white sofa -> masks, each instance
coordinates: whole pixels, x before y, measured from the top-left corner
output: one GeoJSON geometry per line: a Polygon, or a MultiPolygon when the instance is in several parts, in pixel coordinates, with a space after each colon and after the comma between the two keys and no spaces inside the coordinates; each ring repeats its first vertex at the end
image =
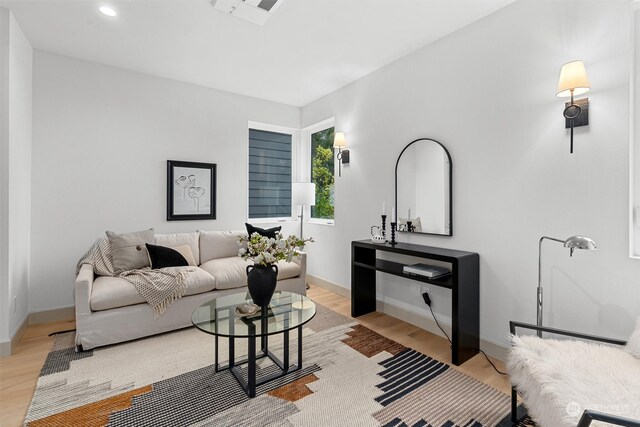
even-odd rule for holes
{"type": "MultiPolygon", "coordinates": [[[[172,303],[162,316],[155,318],[152,308],[144,301],[131,283],[119,277],[95,276],[92,265],[83,264],[75,281],[76,345],[85,351],[97,347],[131,340],[191,326],[191,314],[198,306],[215,297],[238,292],[246,287],[246,267],[249,263],[238,256],[238,238],[247,233],[243,231],[202,231],[192,233],[156,234],[156,244],[171,247],[189,244],[199,266],[196,272],[190,273],[187,279],[185,295],[172,303]]],[[[300,257],[290,263],[278,262],[278,280],[276,289],[306,294],[306,254],[302,253],[300,257]]]]}

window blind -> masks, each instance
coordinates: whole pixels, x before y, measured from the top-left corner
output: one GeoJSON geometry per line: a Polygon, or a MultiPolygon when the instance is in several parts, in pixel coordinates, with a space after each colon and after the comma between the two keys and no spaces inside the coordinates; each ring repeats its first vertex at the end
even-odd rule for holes
{"type": "Polygon", "coordinates": [[[291,217],[291,212],[292,135],[261,130],[249,129],[249,218],[264,218],[291,217]]]}

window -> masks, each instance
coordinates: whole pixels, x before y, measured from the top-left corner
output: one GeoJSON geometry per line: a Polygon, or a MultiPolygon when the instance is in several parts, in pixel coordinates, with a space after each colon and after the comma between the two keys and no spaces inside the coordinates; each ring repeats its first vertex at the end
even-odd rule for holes
{"type": "Polygon", "coordinates": [[[292,160],[292,133],[277,132],[253,126],[249,131],[248,182],[248,219],[268,219],[291,218],[292,214],[291,205],[292,160]]]}
{"type": "Polygon", "coordinates": [[[311,209],[311,219],[334,220],[334,162],[335,158],[333,146],[334,132],[334,127],[332,126],[319,130],[313,130],[309,132],[310,137],[311,155],[311,182],[316,184],[316,204],[311,209]]]}

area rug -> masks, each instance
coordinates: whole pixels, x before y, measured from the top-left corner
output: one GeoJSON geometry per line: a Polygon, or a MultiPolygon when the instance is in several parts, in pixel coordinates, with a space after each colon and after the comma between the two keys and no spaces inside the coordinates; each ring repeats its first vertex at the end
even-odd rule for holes
{"type": "MultiPolygon", "coordinates": [[[[472,427],[495,426],[509,413],[509,397],[439,361],[384,337],[350,319],[318,305],[318,314],[303,330],[303,369],[258,387],[256,398],[248,398],[229,371],[214,373],[214,337],[192,328],[80,353],[75,352],[73,333],[58,335],[41,373],[24,425],[33,426],[332,426],[393,426],[472,427]]],[[[282,340],[276,335],[270,341],[270,347],[277,355],[282,349],[282,340]]],[[[258,376],[268,374],[274,367],[265,362],[258,367],[258,376]]],[[[247,347],[237,338],[235,354],[241,354],[247,347]]],[[[227,343],[220,340],[220,355],[225,361],[227,343]]],[[[298,343],[294,341],[289,344],[295,349],[298,343]]]]}

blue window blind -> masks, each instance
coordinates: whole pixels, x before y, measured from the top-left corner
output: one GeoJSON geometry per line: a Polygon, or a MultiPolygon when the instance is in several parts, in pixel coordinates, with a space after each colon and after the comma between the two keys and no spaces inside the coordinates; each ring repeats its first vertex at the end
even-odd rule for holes
{"type": "Polygon", "coordinates": [[[249,218],[264,218],[291,217],[291,193],[292,151],[292,135],[253,129],[249,129],[249,218]]]}

